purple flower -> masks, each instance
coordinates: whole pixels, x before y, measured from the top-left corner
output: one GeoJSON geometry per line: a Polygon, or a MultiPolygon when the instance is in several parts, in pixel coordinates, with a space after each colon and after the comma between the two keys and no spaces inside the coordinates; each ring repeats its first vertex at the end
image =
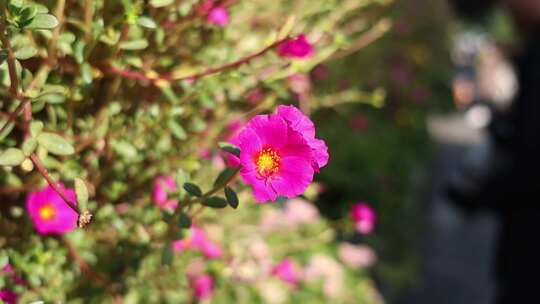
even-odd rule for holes
{"type": "Polygon", "coordinates": [[[195,297],[199,300],[202,300],[211,298],[213,294],[214,285],[214,281],[212,277],[208,274],[204,274],[199,276],[192,279],[191,281],[191,285],[194,292],[195,297]]]}
{"type": "MultiPolygon", "coordinates": [[[[71,231],[76,228],[76,225],[78,217],[77,213],[68,206],[66,202],[61,198],[59,194],[54,191],[52,187],[48,186],[41,191],[37,192],[31,192],[26,201],[26,208],[38,233],[43,235],[50,234],[63,234],[71,231]]],[[[76,202],[76,197],[75,192],[71,189],[66,188],[61,184],[59,184],[59,188],[72,202],[76,202]]]]}
{"type": "Polygon", "coordinates": [[[274,275],[283,281],[293,286],[297,286],[300,279],[300,273],[296,264],[289,258],[285,258],[272,269],[272,274],[274,275]]]}
{"type": "Polygon", "coordinates": [[[356,230],[360,233],[365,234],[370,234],[374,229],[376,221],[376,216],[375,212],[368,204],[364,202],[360,202],[353,205],[350,212],[351,213],[351,217],[355,225],[356,230]]]}
{"type": "Polygon", "coordinates": [[[229,20],[229,17],[228,12],[226,8],[222,6],[213,6],[215,7],[211,8],[207,16],[207,21],[211,24],[212,24],[216,25],[220,27],[224,27],[228,24],[229,20]]]}
{"type": "Polygon", "coordinates": [[[312,181],[314,173],[327,163],[328,157],[327,149],[324,141],[315,138],[315,129],[313,123],[297,109],[291,106],[278,108],[278,114],[264,115],[257,115],[248,122],[244,128],[231,142],[239,147],[241,151],[239,161],[242,167],[240,173],[244,181],[252,186],[255,198],[258,202],[273,201],[280,195],[291,198],[303,193],[312,181]]]}
{"type": "Polygon", "coordinates": [[[302,59],[308,58],[312,56],[314,52],[314,49],[312,45],[306,38],[303,33],[296,37],[297,38],[292,38],[285,41],[278,46],[278,54],[283,57],[302,59]]]}
{"type": "Polygon", "coordinates": [[[161,208],[167,209],[174,209],[178,206],[178,201],[174,199],[169,198],[168,192],[172,192],[177,191],[177,187],[174,179],[170,176],[158,176],[154,178],[153,185],[153,190],[152,195],[154,203],[161,208]]]}

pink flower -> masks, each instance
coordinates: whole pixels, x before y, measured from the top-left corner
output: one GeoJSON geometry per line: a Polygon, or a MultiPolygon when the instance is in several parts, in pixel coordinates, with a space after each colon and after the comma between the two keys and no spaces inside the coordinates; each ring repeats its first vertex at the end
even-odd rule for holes
{"type": "Polygon", "coordinates": [[[204,256],[211,259],[218,258],[222,256],[222,251],[220,247],[216,244],[207,238],[206,234],[199,228],[194,225],[191,229],[191,234],[185,238],[180,240],[174,241],[172,245],[174,251],[179,252],[189,249],[193,249],[201,251],[204,256]]]}
{"type": "MultiPolygon", "coordinates": [[[[48,186],[41,191],[37,192],[31,192],[26,201],[26,208],[38,233],[43,235],[50,234],[61,234],[66,233],[75,229],[78,217],[77,213],[71,209],[58,193],[55,192],[52,187],[48,186]]],[[[71,189],[66,188],[61,184],[59,184],[59,188],[72,202],[76,202],[76,197],[75,192],[71,189]]]]}
{"type": "Polygon", "coordinates": [[[302,59],[308,58],[312,56],[314,51],[312,44],[308,41],[303,33],[296,37],[297,38],[292,38],[285,41],[278,46],[278,54],[283,57],[302,59]]]}
{"type": "Polygon", "coordinates": [[[178,205],[178,201],[174,199],[168,198],[168,192],[172,192],[177,191],[177,187],[174,179],[170,176],[158,176],[154,178],[153,185],[153,190],[152,195],[154,203],[161,208],[175,209],[178,205]]]}
{"type": "Polygon", "coordinates": [[[272,269],[272,274],[274,275],[283,281],[293,286],[297,286],[300,279],[300,273],[297,265],[289,258],[285,258],[272,269]]]}
{"type": "Polygon", "coordinates": [[[372,266],[376,262],[377,258],[375,253],[371,247],[364,245],[355,245],[348,243],[343,243],[338,246],[338,254],[343,263],[348,266],[354,268],[363,268],[372,266]]]}
{"type": "Polygon", "coordinates": [[[0,291],[0,300],[7,304],[13,304],[17,303],[18,297],[18,295],[9,289],[5,288],[1,290],[0,291]]]}
{"type": "Polygon", "coordinates": [[[267,115],[258,115],[251,119],[244,128],[231,142],[239,147],[241,151],[239,161],[242,167],[240,173],[244,181],[252,186],[256,200],[262,202],[276,199],[279,194],[291,198],[303,193],[308,186],[312,182],[314,173],[327,163],[328,159],[327,148],[323,140],[315,139],[315,129],[313,123],[297,109],[292,106],[279,106],[277,114],[267,115]]]}
{"type": "Polygon", "coordinates": [[[356,230],[360,233],[365,234],[370,234],[374,229],[375,224],[376,220],[376,215],[373,209],[366,203],[360,202],[352,206],[350,213],[351,213],[351,217],[355,225],[356,230]]]}
{"type": "Polygon", "coordinates": [[[312,150],[313,162],[313,167],[316,172],[319,172],[320,168],[324,167],[329,160],[328,149],[324,141],[319,139],[315,138],[315,127],[312,121],[300,111],[300,110],[293,106],[280,105],[277,110],[277,114],[283,118],[291,127],[295,131],[300,133],[312,150]]]}
{"type": "Polygon", "coordinates": [[[209,23],[220,27],[224,27],[228,24],[229,20],[228,12],[226,8],[222,6],[214,6],[214,7],[210,9],[208,14],[206,18],[209,23]]]}
{"type": "Polygon", "coordinates": [[[191,285],[194,292],[195,297],[199,300],[202,300],[211,298],[213,294],[214,285],[214,281],[212,277],[208,274],[204,274],[194,278],[191,281],[191,285]]]}

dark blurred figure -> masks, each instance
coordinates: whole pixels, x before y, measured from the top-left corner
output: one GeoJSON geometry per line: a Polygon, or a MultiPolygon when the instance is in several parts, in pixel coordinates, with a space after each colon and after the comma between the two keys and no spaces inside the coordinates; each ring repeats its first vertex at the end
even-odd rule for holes
{"type": "Polygon", "coordinates": [[[481,208],[490,208],[498,213],[501,224],[498,247],[497,266],[498,292],[497,303],[502,304],[540,303],[540,290],[537,279],[540,274],[540,85],[540,0],[452,0],[456,8],[464,17],[479,19],[494,5],[501,5],[509,10],[522,37],[523,44],[521,50],[514,58],[514,64],[517,72],[519,91],[510,109],[502,113],[496,113],[489,127],[489,133],[492,150],[485,172],[468,172],[464,168],[461,175],[449,188],[449,195],[457,203],[470,210],[481,208]]]}

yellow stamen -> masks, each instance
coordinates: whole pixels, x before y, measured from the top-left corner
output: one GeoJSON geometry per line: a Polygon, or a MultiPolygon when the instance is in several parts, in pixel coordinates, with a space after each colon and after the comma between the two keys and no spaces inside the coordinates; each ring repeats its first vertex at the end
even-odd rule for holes
{"type": "Polygon", "coordinates": [[[258,174],[265,178],[270,176],[278,172],[280,167],[280,160],[281,158],[277,152],[271,148],[264,148],[255,158],[255,162],[257,169],[258,174]]]}
{"type": "Polygon", "coordinates": [[[47,204],[42,207],[41,207],[39,211],[39,215],[41,218],[42,219],[47,221],[53,219],[55,216],[56,211],[55,210],[52,206],[51,204],[47,204]]]}

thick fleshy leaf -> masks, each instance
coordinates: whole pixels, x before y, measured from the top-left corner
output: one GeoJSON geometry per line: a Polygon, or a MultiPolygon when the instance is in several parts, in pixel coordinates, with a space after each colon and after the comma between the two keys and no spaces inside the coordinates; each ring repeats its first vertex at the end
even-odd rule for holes
{"type": "Polygon", "coordinates": [[[72,155],[75,151],[72,145],[65,139],[59,135],[53,133],[43,132],[36,137],[40,145],[50,152],[57,155],[72,155]]]}
{"type": "Polygon", "coordinates": [[[0,153],[0,165],[3,166],[15,166],[20,164],[25,160],[25,156],[23,152],[19,149],[15,148],[9,148],[4,151],[0,153]]]}
{"type": "Polygon", "coordinates": [[[185,183],[184,182],[183,187],[190,195],[199,197],[202,196],[202,192],[199,186],[196,185],[192,183],[185,183]]]}
{"type": "Polygon", "coordinates": [[[229,187],[225,187],[224,191],[225,193],[226,199],[228,203],[231,207],[235,209],[238,207],[239,203],[239,201],[236,193],[233,189],[229,187]]]}
{"type": "Polygon", "coordinates": [[[227,205],[227,201],[224,199],[220,197],[215,196],[213,197],[205,198],[202,203],[203,203],[203,205],[213,208],[225,208],[227,205]]]}
{"type": "Polygon", "coordinates": [[[58,21],[56,17],[52,15],[48,14],[37,14],[32,20],[25,28],[32,29],[50,29],[54,28],[58,25],[58,21]]]}

